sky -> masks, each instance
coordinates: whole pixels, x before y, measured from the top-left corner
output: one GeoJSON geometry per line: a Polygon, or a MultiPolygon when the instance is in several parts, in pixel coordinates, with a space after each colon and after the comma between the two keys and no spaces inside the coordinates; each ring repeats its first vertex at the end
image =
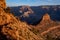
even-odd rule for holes
{"type": "Polygon", "coordinates": [[[60,0],[6,0],[7,6],[18,6],[25,5],[34,6],[47,5],[60,5],[60,0]]]}

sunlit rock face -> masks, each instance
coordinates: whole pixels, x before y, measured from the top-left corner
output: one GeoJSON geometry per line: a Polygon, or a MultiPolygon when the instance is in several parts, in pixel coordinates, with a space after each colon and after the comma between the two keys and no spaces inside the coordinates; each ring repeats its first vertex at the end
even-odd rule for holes
{"type": "Polygon", "coordinates": [[[10,22],[12,18],[11,17],[10,15],[6,14],[6,13],[0,6],[0,25],[3,25],[10,22]]]}
{"type": "Polygon", "coordinates": [[[6,5],[5,0],[0,0],[0,7],[5,8],[6,8],[6,5]]]}
{"type": "Polygon", "coordinates": [[[49,14],[47,12],[44,16],[43,14],[42,21],[39,23],[42,25],[47,25],[51,23],[53,23],[53,21],[51,19],[49,14]]]}
{"type": "Polygon", "coordinates": [[[46,21],[44,20],[48,21],[46,20],[52,20],[50,18],[50,14],[49,16],[47,12],[43,17],[42,21],[46,21]]]}
{"type": "Polygon", "coordinates": [[[28,6],[22,6],[20,9],[20,13],[24,14],[21,16],[25,17],[29,17],[29,14],[33,14],[34,13],[32,9],[28,6]]]}

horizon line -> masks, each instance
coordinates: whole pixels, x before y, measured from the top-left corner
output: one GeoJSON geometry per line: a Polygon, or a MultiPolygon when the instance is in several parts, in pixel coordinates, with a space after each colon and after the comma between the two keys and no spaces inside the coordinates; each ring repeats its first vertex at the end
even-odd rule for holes
{"type": "MultiPolygon", "coordinates": [[[[57,6],[55,5],[16,5],[19,6],[57,6]]],[[[7,7],[17,7],[15,6],[8,6],[7,4],[7,7]]]]}

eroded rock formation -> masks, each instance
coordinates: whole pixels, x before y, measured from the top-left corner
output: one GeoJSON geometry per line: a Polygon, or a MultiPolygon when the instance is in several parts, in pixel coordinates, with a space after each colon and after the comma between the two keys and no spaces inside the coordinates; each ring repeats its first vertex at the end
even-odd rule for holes
{"type": "Polygon", "coordinates": [[[43,14],[43,18],[42,21],[46,21],[51,20],[49,15],[48,14],[47,12],[44,16],[43,14]]]}
{"type": "Polygon", "coordinates": [[[30,29],[34,31],[33,32],[37,34],[38,35],[42,36],[45,40],[60,40],[60,30],[59,32],[60,28],[60,23],[56,22],[51,20],[49,15],[47,14],[45,14],[42,19],[42,21],[36,26],[32,28],[34,29],[30,29]],[[36,33],[36,32],[37,32],[38,33],[36,33]]]}
{"type": "Polygon", "coordinates": [[[20,9],[20,13],[24,14],[21,16],[25,17],[29,17],[29,14],[33,14],[35,12],[28,6],[22,6],[20,9]]]}

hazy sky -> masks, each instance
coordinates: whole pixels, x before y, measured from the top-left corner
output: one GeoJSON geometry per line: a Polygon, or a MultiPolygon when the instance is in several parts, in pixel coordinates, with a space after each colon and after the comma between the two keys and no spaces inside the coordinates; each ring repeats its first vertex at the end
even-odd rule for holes
{"type": "Polygon", "coordinates": [[[46,5],[60,5],[60,0],[6,0],[7,6],[17,6],[26,5],[33,6],[46,5]]]}

